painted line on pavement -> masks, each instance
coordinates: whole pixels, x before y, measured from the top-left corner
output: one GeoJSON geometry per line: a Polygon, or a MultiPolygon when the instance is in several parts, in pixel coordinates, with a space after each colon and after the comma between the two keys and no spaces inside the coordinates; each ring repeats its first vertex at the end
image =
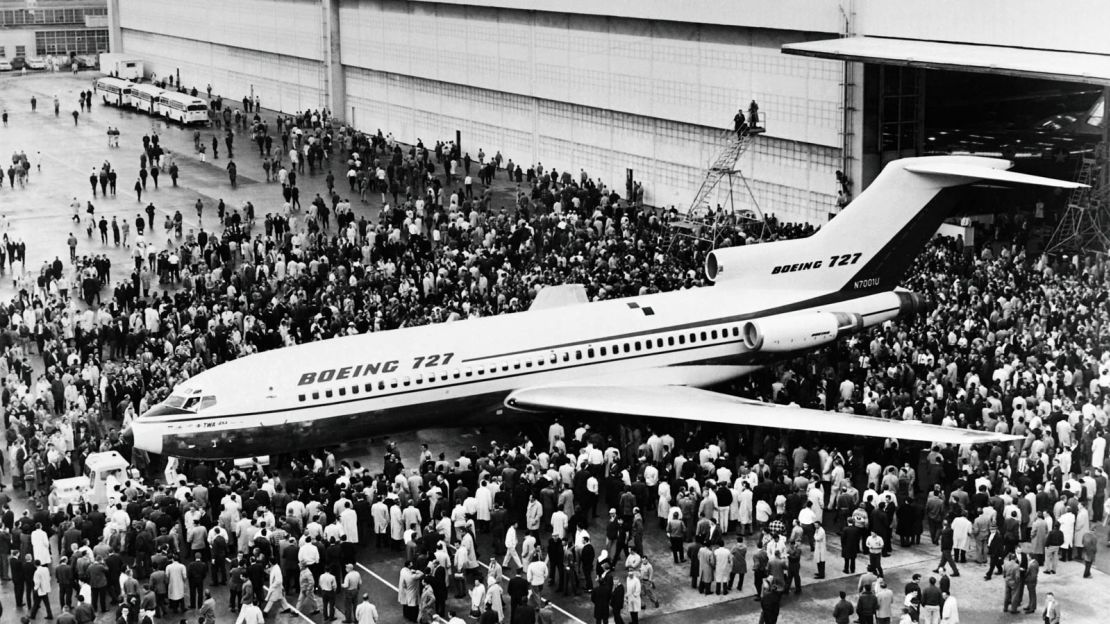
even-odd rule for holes
{"type": "Polygon", "coordinates": [[[290,605],[290,609],[298,615],[305,621],[311,624],[317,624],[314,620],[307,616],[294,606],[290,605]]]}
{"type": "MultiPolygon", "coordinates": [[[[575,616],[561,607],[552,600],[544,599],[549,604],[556,610],[572,621],[581,624],[587,624],[585,621],[575,616]]],[[[488,570],[489,566],[485,563],[477,559],[477,564],[488,570]]],[[[457,548],[451,544],[447,544],[447,547],[452,550],[457,550],[457,548]]],[[[507,578],[503,576],[501,580],[507,584],[507,578]]]]}
{"type": "Polygon", "coordinates": [[[399,591],[398,587],[371,570],[361,563],[356,563],[357,566],[366,573],[382,583],[394,591],[399,591]]]}

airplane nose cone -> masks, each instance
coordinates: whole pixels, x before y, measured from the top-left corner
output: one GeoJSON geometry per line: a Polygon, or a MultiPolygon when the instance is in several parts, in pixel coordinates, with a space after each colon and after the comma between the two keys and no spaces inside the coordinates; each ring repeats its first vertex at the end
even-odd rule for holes
{"type": "Polygon", "coordinates": [[[135,448],[154,454],[161,454],[162,450],[162,435],[157,429],[157,425],[150,423],[146,423],[135,421],[128,430],[126,430],[124,435],[130,435],[133,439],[133,444],[135,448]]]}

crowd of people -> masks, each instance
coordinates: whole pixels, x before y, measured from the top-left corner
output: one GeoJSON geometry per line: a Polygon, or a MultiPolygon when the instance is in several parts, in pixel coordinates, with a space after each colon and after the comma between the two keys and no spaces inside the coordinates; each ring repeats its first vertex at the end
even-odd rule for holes
{"type": "MultiPolygon", "coordinates": [[[[913,621],[958,623],[954,583],[970,552],[1005,578],[1005,609],[1037,610],[1036,579],[1074,560],[1092,563],[1100,540],[1091,527],[1106,518],[1107,402],[1110,392],[1106,260],[1031,256],[1011,241],[982,232],[972,250],[953,239],[936,239],[922,253],[904,284],[932,302],[927,317],[893,321],[804,359],[784,362],[737,382],[735,391],[764,400],[1023,435],[1021,443],[937,448],[795,436],[779,431],[684,425],[552,425],[548,435],[470,449],[455,457],[388,453],[381,473],[337,459],[330,450],[279,459],[269,468],[222,463],[181,466],[132,450],[119,432],[180,382],[201,370],[250,353],[335,336],[525,310],[542,286],[581,282],[592,300],[706,286],[701,270],[705,249],[692,239],[672,239],[668,214],[631,201],[589,177],[479,154],[473,161],[451,144],[403,146],[386,135],[331,128],[324,113],[305,113],[275,122],[283,151],[271,159],[267,128],[256,109],[253,120],[233,123],[253,136],[283,191],[280,200],[260,197],[261,220],[250,203],[228,210],[221,200],[206,228],[200,199],[195,232],[168,215],[164,244],[154,231],[154,205],[135,219],[134,264],[115,268],[101,255],[49,262],[0,309],[0,385],[6,440],[4,475],[27,510],[17,515],[1,490],[0,578],[12,579],[17,605],[32,617],[57,605],[82,624],[111,606],[128,623],[184,613],[215,622],[211,586],[228,584],[230,608],[250,624],[277,608],[376,623],[377,609],[365,595],[357,560],[365,550],[404,553],[397,598],[405,618],[423,623],[469,615],[481,623],[551,621],[553,594],[588,595],[598,623],[656,606],[655,565],[688,565],[691,589],[719,595],[743,588],[747,573],[768,624],[802,587],[803,568],[825,578],[830,534],[838,535],[844,573],[853,575],[862,554],[866,571],[833,616],[888,619],[898,610],[913,621]],[[134,466],[102,503],[63,501],[53,482],[79,473],[90,452],[121,451],[134,466]],[[907,585],[897,604],[881,565],[894,548],[917,544],[925,533],[942,553],[934,577],[907,585]],[[293,195],[298,175],[312,175],[337,156],[346,159],[350,194],[377,193],[383,206],[376,220],[358,214],[333,181],[302,210],[293,195]],[[666,535],[672,559],[644,550],[644,535],[666,535]],[[498,202],[489,183],[511,174],[514,198],[498,202]]],[[[771,219],[762,239],[806,236],[813,228],[771,219]]],[[[739,228],[725,236],[726,244],[759,243],[739,228]]],[[[156,141],[144,142],[143,171],[152,150],[156,141]]]]}

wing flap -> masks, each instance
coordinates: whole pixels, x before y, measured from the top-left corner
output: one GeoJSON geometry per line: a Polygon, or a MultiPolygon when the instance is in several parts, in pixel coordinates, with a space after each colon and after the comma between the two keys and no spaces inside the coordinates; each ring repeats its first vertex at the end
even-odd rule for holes
{"type": "Polygon", "coordinates": [[[510,408],[531,411],[571,411],[680,419],[734,425],[746,425],[918,441],[953,444],[973,444],[1019,440],[1019,436],[862,416],[799,407],[775,405],[685,386],[646,387],[597,386],[547,386],[517,390],[507,397],[505,403],[510,408]]]}

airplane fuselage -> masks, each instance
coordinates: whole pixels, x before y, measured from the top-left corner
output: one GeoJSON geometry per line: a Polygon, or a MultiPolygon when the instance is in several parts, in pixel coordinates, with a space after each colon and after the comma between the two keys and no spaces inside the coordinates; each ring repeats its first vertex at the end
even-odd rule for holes
{"type": "MultiPolygon", "coordinates": [[[[744,343],[743,328],[747,321],[821,312],[848,313],[862,319],[862,326],[871,326],[910,311],[908,293],[853,291],[810,293],[787,290],[745,291],[724,283],[713,287],[640,296],[330,339],[247,356],[207,370],[180,384],[167,399],[132,424],[136,447],[185,458],[227,458],[291,452],[407,430],[484,422],[510,422],[511,415],[499,409],[514,390],[556,384],[682,385],[704,387],[729,381],[787,353],[753,349],[744,343]]],[[[802,341],[799,351],[814,343],[802,341]]]]}

